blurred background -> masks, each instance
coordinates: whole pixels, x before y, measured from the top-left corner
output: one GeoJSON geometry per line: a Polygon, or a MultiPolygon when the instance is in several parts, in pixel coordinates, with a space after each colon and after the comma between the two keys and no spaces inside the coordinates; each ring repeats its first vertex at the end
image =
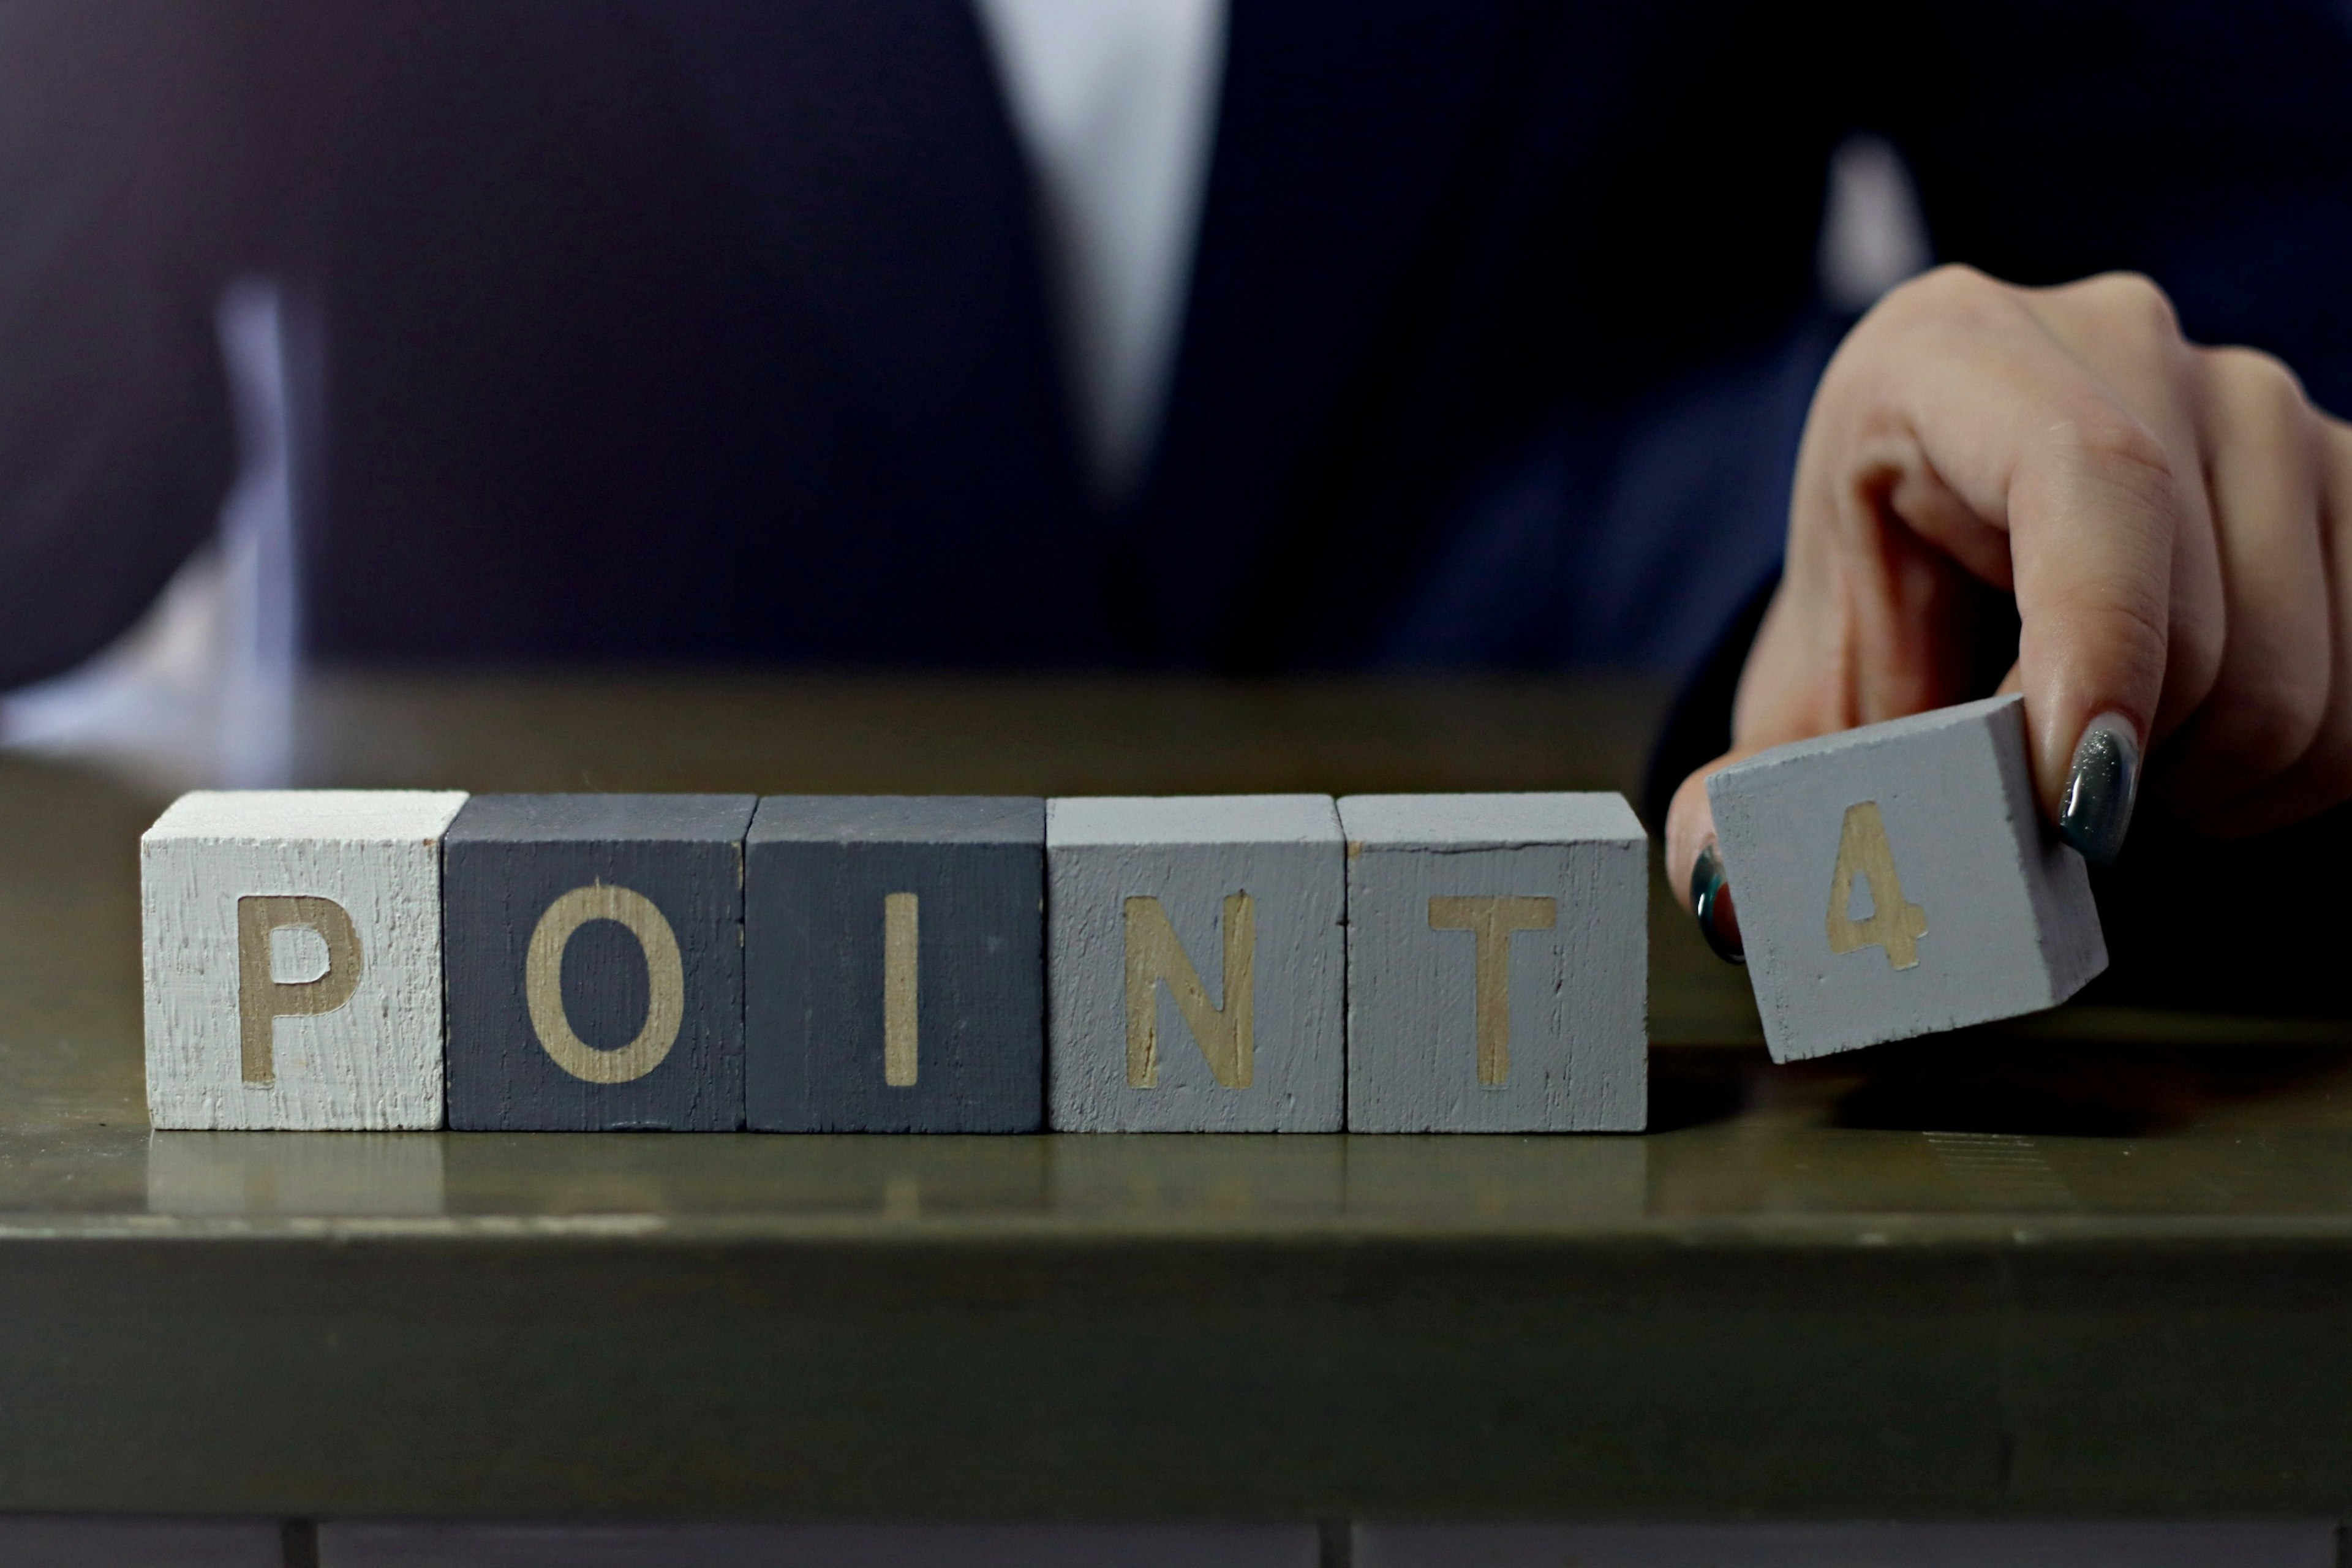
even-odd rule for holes
{"type": "MultiPolygon", "coordinates": [[[[220,507],[217,531],[198,546],[135,623],[68,671],[19,687],[0,702],[0,741],[26,752],[98,760],[160,787],[271,787],[306,777],[299,741],[308,738],[315,773],[332,711],[322,689],[298,705],[303,655],[293,457],[298,437],[289,402],[288,300],[275,280],[240,278],[223,289],[215,310],[219,347],[239,435],[236,475],[220,507]]],[[[1889,288],[1927,267],[1931,254],[1916,197],[1900,153],[1883,136],[1857,132],[1838,146],[1825,171],[1826,198],[1818,249],[1819,283],[1823,300],[1840,316],[1856,316],[1889,288]]],[[[1596,648],[1580,665],[1625,678],[1621,684],[1657,702],[1705,650],[1715,627],[1686,616],[1675,626],[1622,627],[1622,645],[1596,648]]],[[[1758,573],[1778,554],[1778,520],[1762,511],[1736,544],[1748,569],[1758,573]]],[[[1734,416],[1785,420],[1806,387],[1765,385],[1734,416]]],[[[1130,232],[1100,235],[1095,243],[1116,253],[1150,247],[1149,215],[1112,213],[1130,232]]],[[[1090,131],[1110,120],[1115,139],[1133,103],[1108,90],[1084,108],[1090,131]]],[[[312,444],[329,439],[322,409],[301,426],[312,444]]],[[[1639,767],[1620,758],[1621,777],[1639,767]]]]}
{"type": "Polygon", "coordinates": [[[2205,6],[1980,11],[1694,4],[1638,19],[1506,0],[1326,9],[1295,0],[600,1],[582,5],[334,0],[294,13],[247,0],[9,1],[0,20],[0,734],[12,748],[106,759],[161,785],[347,777],[322,738],[352,679],[465,671],[983,671],[1003,676],[1597,676],[1660,707],[1775,573],[1794,446],[1813,382],[1847,322],[1937,258],[2037,282],[2137,265],[2168,285],[2192,331],[2277,348],[2333,397],[2352,362],[2343,295],[2346,26],[2334,5],[2293,5],[2235,26],[2205,6]]]}
{"type": "MultiPolygon", "coordinates": [[[[231,388],[239,439],[237,473],[220,508],[217,528],[175,572],[152,606],[102,648],[65,672],[19,687],[0,702],[0,740],[26,752],[100,760],[162,787],[266,787],[290,784],[304,776],[298,740],[308,737],[314,759],[332,719],[322,690],[298,707],[298,674],[304,666],[293,471],[297,434],[289,403],[287,301],[276,282],[244,278],[224,289],[215,311],[223,372],[231,388]]],[[[1824,300],[1849,316],[1929,263],[1927,234],[1901,154],[1881,136],[1857,133],[1840,145],[1825,171],[1827,198],[1819,247],[1819,279],[1824,300]]],[[[1662,694],[1706,648],[1712,626],[1638,627],[1632,647],[1597,654],[1587,665],[1626,678],[1629,689],[1662,694]]],[[[1740,544],[1751,568],[1775,556],[1780,538],[1768,514],[1740,544]]],[[[1143,236],[1104,236],[1107,248],[1140,246],[1143,236]]],[[[1116,98],[1089,107],[1115,121],[1123,106],[1116,98]]],[[[327,439],[323,416],[304,422],[310,441],[327,439]]],[[[1757,412],[1787,416],[1786,388],[1781,405],[1757,412]]]]}
{"type": "MultiPolygon", "coordinates": [[[[0,739],[27,795],[122,833],[193,784],[1054,794],[1607,788],[1635,797],[1670,710],[1677,763],[1714,754],[1751,614],[1777,574],[1795,450],[1813,384],[1845,329],[1889,289],[1940,260],[2034,284],[2137,267],[2166,286],[2191,335],[2278,352],[2326,405],[2352,402],[2352,23],[2337,2],[1963,7],[1696,0],[1638,11],[1506,0],[610,0],[0,1],[0,739]]],[[[2150,876],[2103,896],[2119,994],[2222,1015],[2334,1016],[2316,953],[2193,912],[2289,896],[2150,822],[2134,835],[2150,876]]],[[[1707,959],[1660,885],[1653,942],[1657,1038],[1752,1040],[1746,985],[1707,959]]],[[[2334,854],[2324,826],[2261,857],[2274,873],[2334,854]]]]}

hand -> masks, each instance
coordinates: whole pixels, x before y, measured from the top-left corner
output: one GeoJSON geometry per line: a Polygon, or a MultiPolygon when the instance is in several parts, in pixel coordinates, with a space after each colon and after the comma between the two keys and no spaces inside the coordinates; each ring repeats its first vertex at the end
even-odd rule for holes
{"type": "Polygon", "coordinates": [[[1944,267],[1895,289],[1855,327],[1822,375],[1800,449],[1784,574],[1744,668],[1734,710],[1734,749],[1682,784],[1667,818],[1667,868],[1727,957],[1738,953],[1737,924],[1715,856],[1705,775],[1756,750],[1983,695],[1966,689],[1979,584],[2014,594],[2021,636],[2004,689],[2024,692],[2033,776],[2044,812],[2095,865],[2113,860],[2129,823],[2145,754],[2155,759],[2151,791],[2190,825],[2219,835],[2246,835],[2305,817],[2352,795],[2352,426],[2315,408],[2289,368],[2258,351],[2189,344],[2162,291],[2144,278],[2116,273],[2046,290],[2011,287],[1965,267],[1944,267]]]}

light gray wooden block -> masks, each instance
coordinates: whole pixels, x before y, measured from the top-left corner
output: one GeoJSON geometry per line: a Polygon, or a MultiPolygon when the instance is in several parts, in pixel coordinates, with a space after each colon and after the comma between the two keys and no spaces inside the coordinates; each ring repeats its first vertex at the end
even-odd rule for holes
{"type": "Polygon", "coordinates": [[[1338,803],[1348,847],[1348,1129],[1370,1132],[1638,1131],[1646,1123],[1647,837],[1630,806],[1615,793],[1349,796],[1338,803]]]}
{"type": "Polygon", "coordinates": [[[1793,1060],[2032,1013],[2061,1003],[2105,968],[2108,960],[2083,859],[2043,826],[2031,786],[2021,698],[2009,695],[1771,750],[1716,773],[1708,783],[1718,838],[1767,1039],[1775,1060],[1793,1060]]]}
{"type": "Polygon", "coordinates": [[[1333,801],[1318,795],[1172,798],[1066,798],[1048,802],[1048,1124],[1056,1129],[1087,1131],[1338,1131],[1344,1109],[1344,846],[1333,801]]]}
{"type": "Polygon", "coordinates": [[[467,797],[462,792],[192,792],[170,806],[141,839],[148,1106],[153,1127],[184,1129],[429,1129],[441,1125],[444,1105],[439,837],[467,797]]]}

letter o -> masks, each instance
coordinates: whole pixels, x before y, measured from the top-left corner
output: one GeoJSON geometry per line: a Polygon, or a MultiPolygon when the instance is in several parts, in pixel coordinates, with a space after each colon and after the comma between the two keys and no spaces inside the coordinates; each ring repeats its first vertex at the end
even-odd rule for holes
{"type": "Polygon", "coordinates": [[[591,1083],[616,1084],[645,1077],[660,1065],[675,1043],[684,1014],[684,977],[681,952],[668,921],[649,900],[629,889],[598,883],[575,889],[554,900],[539,921],[527,951],[524,992],[533,1029],[547,1054],[568,1073],[591,1083]],[[614,921],[635,936],[646,963],[649,997],[644,1024],[635,1037],[619,1049],[604,1050],[589,1046],[572,1029],[562,995],[562,963],[568,942],[582,925],[597,919],[614,921]]]}

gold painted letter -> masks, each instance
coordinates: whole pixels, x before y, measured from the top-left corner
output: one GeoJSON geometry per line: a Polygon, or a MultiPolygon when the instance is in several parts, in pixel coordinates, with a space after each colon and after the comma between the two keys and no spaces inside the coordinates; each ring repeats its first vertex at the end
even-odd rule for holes
{"type": "Polygon", "coordinates": [[[538,922],[528,948],[524,978],[527,1006],[535,1034],[551,1058],[574,1077],[592,1083],[614,1084],[642,1078],[660,1065],[675,1043],[684,1015],[684,977],[681,952],[669,921],[649,900],[629,889],[598,883],[572,889],[553,901],[538,922]],[[635,1037],[617,1050],[604,1050],[587,1045],[571,1027],[562,994],[562,962],[567,943],[581,926],[596,919],[618,922],[637,939],[646,964],[649,999],[645,1020],[635,1037]]]}
{"type": "Polygon", "coordinates": [[[1917,941],[1928,931],[1923,908],[1906,901],[1878,804],[1866,801],[1851,805],[1843,817],[1826,921],[1827,940],[1832,953],[1843,954],[1872,945],[1880,946],[1893,969],[1899,971],[1918,965],[1917,941]],[[1856,877],[1867,880],[1871,908],[1868,917],[1857,921],[1850,914],[1856,877]]]}
{"type": "Polygon", "coordinates": [[[1127,1038],[1129,1085],[1146,1089],[1158,1086],[1157,985],[1164,982],[1219,1084],[1229,1089],[1244,1089],[1254,1081],[1255,900],[1247,893],[1234,893],[1223,900],[1223,1001],[1214,1005],[1157,897],[1129,897],[1124,901],[1127,1038]]]}
{"type": "Polygon", "coordinates": [[[1475,1011],[1477,1082],[1486,1087],[1502,1086],[1509,1073],[1509,962],[1511,935],[1516,931],[1555,929],[1557,902],[1551,898],[1466,896],[1430,898],[1428,919],[1432,931],[1469,931],[1474,934],[1475,1011]]]}
{"type": "Polygon", "coordinates": [[[914,1087],[919,1078],[919,896],[909,892],[887,894],[884,902],[884,1078],[889,1087],[914,1087]]]}
{"type": "Polygon", "coordinates": [[[283,1016],[308,1016],[331,1013],[350,1001],[361,977],[363,959],[349,912],[332,900],[314,896],[249,896],[237,899],[241,1075],[245,1083],[266,1086],[274,1082],[274,1019],[283,1016]],[[274,979],[271,954],[273,932],[289,928],[311,930],[323,941],[328,957],[325,969],[312,979],[286,983],[274,979]]]}

